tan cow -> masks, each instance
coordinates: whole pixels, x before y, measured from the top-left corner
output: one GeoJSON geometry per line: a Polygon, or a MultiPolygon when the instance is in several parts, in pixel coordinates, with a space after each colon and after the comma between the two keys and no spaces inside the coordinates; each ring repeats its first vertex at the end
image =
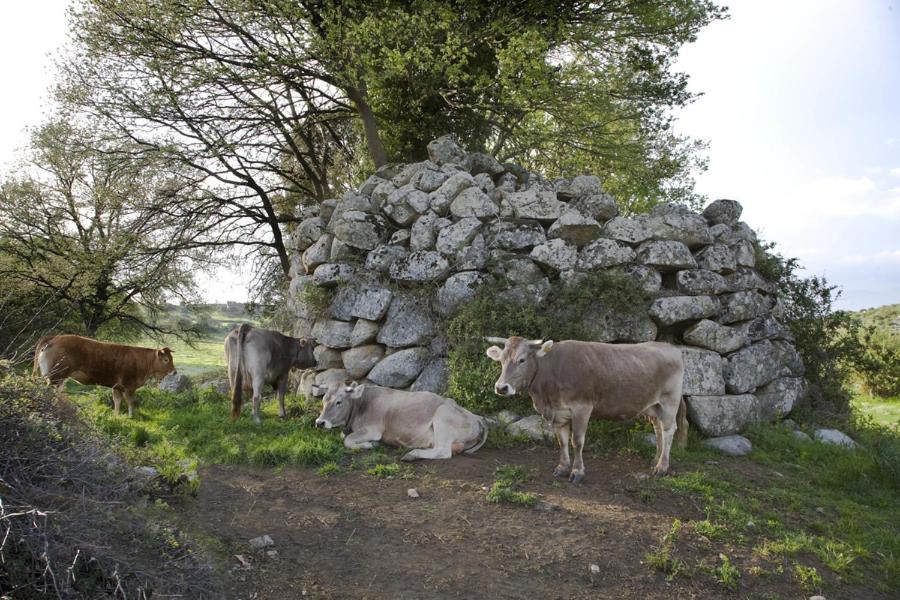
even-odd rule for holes
{"type": "Polygon", "coordinates": [[[176,373],[171,350],[167,347],[162,349],[153,349],[103,342],[75,335],[45,336],[36,344],[33,375],[46,377],[54,385],[61,386],[68,377],[84,385],[98,385],[112,388],[114,411],[119,415],[122,395],[127,399],[129,416],[133,416],[136,389],[143,386],[150,377],[161,378],[170,373],[176,373]]]}
{"type": "Polygon", "coordinates": [[[410,392],[349,381],[331,383],[324,396],[322,412],[316,421],[316,426],[325,428],[342,427],[345,434],[344,444],[349,449],[370,448],[377,442],[414,449],[403,456],[401,460],[432,459],[445,459],[461,452],[472,454],[486,442],[488,429],[482,418],[457,405],[455,401],[429,392],[410,392]]]}
{"type": "Polygon", "coordinates": [[[653,474],[660,475],[667,473],[672,440],[677,430],[679,446],[687,441],[687,424],[682,389],[684,367],[681,352],[667,343],[616,344],[576,341],[529,340],[519,337],[503,338],[486,338],[490,343],[504,343],[504,349],[494,345],[487,349],[487,356],[502,364],[502,372],[495,385],[495,392],[505,397],[521,392],[530,394],[535,408],[554,429],[560,448],[559,463],[553,472],[556,477],[568,477],[575,484],[584,479],[583,448],[588,421],[591,417],[612,420],[626,420],[646,415],[654,425],[657,447],[653,474]],[[568,447],[570,434],[575,452],[574,465],[570,460],[568,447]]]}

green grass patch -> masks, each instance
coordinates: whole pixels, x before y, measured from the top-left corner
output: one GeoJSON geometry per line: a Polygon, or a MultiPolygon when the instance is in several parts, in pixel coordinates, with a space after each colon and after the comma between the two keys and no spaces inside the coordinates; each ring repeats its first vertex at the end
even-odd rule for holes
{"type": "Polygon", "coordinates": [[[516,489],[532,478],[533,473],[525,467],[513,465],[501,465],[495,469],[495,482],[488,492],[486,497],[489,502],[500,504],[502,503],[515,504],[531,507],[537,503],[537,495],[516,489]]]}
{"type": "Polygon", "coordinates": [[[740,576],[740,572],[731,561],[727,555],[723,553],[719,555],[720,564],[715,569],[716,580],[730,590],[736,590],[740,576]]]}
{"type": "Polygon", "coordinates": [[[866,394],[857,394],[851,401],[851,405],[853,409],[858,415],[870,418],[875,424],[887,427],[897,431],[900,426],[900,396],[883,397],[866,394]]]}

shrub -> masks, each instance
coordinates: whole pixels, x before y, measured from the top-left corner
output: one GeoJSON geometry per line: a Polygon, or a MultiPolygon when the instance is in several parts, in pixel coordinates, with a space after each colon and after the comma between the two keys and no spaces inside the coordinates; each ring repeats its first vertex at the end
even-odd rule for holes
{"type": "Polygon", "coordinates": [[[510,300],[497,301],[495,291],[482,288],[475,299],[461,307],[447,327],[452,349],[449,356],[450,372],[449,389],[451,395],[462,405],[474,411],[491,412],[504,408],[523,411],[530,410],[531,402],[522,396],[512,400],[502,399],[491,393],[500,368],[485,355],[485,336],[519,336],[536,339],[604,341],[608,320],[642,316],[646,314],[652,297],[640,288],[639,282],[623,274],[599,272],[587,275],[575,285],[555,284],[545,302],[517,302],[510,300]]]}
{"type": "Polygon", "coordinates": [[[857,371],[862,378],[865,386],[871,394],[887,397],[900,395],[900,336],[894,335],[887,331],[869,327],[863,333],[862,339],[863,347],[863,355],[857,362],[857,371]]]}

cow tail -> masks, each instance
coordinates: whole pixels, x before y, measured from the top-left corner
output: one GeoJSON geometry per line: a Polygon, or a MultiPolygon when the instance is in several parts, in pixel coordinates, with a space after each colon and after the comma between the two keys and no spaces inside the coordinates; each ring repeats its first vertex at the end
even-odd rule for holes
{"type": "Polygon", "coordinates": [[[681,397],[676,417],[676,422],[677,428],[675,434],[675,442],[679,447],[683,448],[687,446],[688,438],[688,422],[686,416],[686,405],[683,397],[681,397]]]}
{"type": "Polygon", "coordinates": [[[32,378],[36,380],[42,376],[40,367],[39,358],[42,352],[49,344],[49,342],[56,336],[50,335],[41,338],[37,343],[35,347],[32,378]]]}
{"type": "Polygon", "coordinates": [[[245,323],[240,326],[237,339],[236,350],[237,363],[235,371],[235,377],[232,388],[232,406],[231,419],[235,420],[239,418],[241,413],[242,403],[243,374],[244,366],[243,350],[244,340],[247,333],[251,328],[250,324],[245,323]]]}
{"type": "Polygon", "coordinates": [[[474,453],[482,447],[486,443],[488,436],[489,429],[484,419],[485,418],[479,418],[479,424],[482,430],[481,437],[480,441],[476,443],[476,445],[464,450],[464,454],[470,455],[474,453]]]}

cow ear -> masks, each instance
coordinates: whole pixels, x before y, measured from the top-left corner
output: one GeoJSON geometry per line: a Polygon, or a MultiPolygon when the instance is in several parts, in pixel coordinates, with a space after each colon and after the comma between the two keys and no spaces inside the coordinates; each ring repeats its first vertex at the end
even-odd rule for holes
{"type": "Polygon", "coordinates": [[[501,357],[502,351],[498,346],[490,346],[486,351],[486,355],[493,360],[499,362],[501,357]]]}
{"type": "Polygon", "coordinates": [[[545,356],[546,354],[550,352],[554,344],[554,340],[548,340],[543,343],[538,351],[537,350],[536,356],[541,357],[545,356]]]}
{"type": "Polygon", "coordinates": [[[299,345],[301,348],[306,347],[307,343],[307,339],[305,338],[299,338],[299,345]]]}
{"type": "Polygon", "coordinates": [[[360,399],[365,389],[365,384],[355,384],[352,389],[351,396],[356,399],[360,399]]]}

